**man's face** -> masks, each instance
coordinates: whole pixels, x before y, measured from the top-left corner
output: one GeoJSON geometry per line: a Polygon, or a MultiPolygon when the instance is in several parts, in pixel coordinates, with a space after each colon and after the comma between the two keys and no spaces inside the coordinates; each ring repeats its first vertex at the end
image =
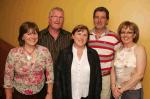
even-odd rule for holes
{"type": "Polygon", "coordinates": [[[108,22],[108,20],[106,16],[106,13],[102,11],[97,11],[95,14],[94,19],[93,17],[94,24],[96,29],[104,29],[106,26],[108,22]]]}
{"type": "Polygon", "coordinates": [[[57,30],[58,30],[63,27],[64,19],[64,13],[61,11],[57,10],[53,10],[50,14],[49,17],[49,26],[54,29],[57,30]]]}

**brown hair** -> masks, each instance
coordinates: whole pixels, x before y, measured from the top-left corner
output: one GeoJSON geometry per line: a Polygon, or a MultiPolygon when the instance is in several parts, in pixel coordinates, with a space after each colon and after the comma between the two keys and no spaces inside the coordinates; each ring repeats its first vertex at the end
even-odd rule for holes
{"type": "Polygon", "coordinates": [[[109,21],[109,10],[108,12],[107,8],[103,7],[98,7],[94,10],[93,17],[94,19],[96,12],[105,12],[106,13],[106,17],[109,21]]]}
{"type": "Polygon", "coordinates": [[[117,31],[119,35],[120,36],[122,28],[131,28],[129,29],[133,30],[133,31],[135,35],[135,39],[134,37],[133,42],[135,42],[136,43],[139,39],[139,30],[138,26],[134,23],[129,21],[126,21],[122,22],[119,26],[117,31]]]}
{"type": "Polygon", "coordinates": [[[38,24],[36,24],[33,22],[25,22],[23,23],[22,23],[19,29],[19,33],[18,40],[20,46],[24,46],[25,42],[23,39],[22,39],[24,34],[28,32],[29,29],[32,29],[38,33],[39,33],[39,29],[37,25],[38,24]]]}
{"type": "MultiPolygon", "coordinates": [[[[88,27],[82,24],[75,26],[73,30],[72,31],[72,35],[74,35],[76,31],[77,32],[78,32],[86,30],[88,34],[88,39],[89,41],[89,35],[90,33],[88,27]]],[[[74,41],[72,39],[72,45],[74,41]]],[[[88,42],[86,44],[87,47],[88,43],[87,45],[88,42]]]]}

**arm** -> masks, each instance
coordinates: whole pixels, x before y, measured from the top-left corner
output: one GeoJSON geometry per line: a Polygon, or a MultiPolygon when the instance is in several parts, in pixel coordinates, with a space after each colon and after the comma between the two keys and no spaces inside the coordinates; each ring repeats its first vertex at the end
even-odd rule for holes
{"type": "Polygon", "coordinates": [[[111,76],[110,74],[111,78],[111,87],[113,95],[115,99],[120,98],[118,97],[122,94],[118,91],[119,89],[116,85],[116,76],[115,71],[114,62],[112,62],[112,63],[111,76]]]}
{"type": "MultiPolygon", "coordinates": [[[[113,60],[111,63],[111,67],[112,67],[110,76],[111,78],[111,87],[112,89],[116,87],[116,76],[115,71],[116,73],[114,65],[114,61],[113,60]]],[[[121,48],[122,44],[120,40],[118,35],[114,34],[115,35],[116,43],[114,46],[115,53],[114,58],[115,61],[116,53],[117,55],[117,50],[119,50],[121,48]]]]}
{"type": "Polygon", "coordinates": [[[52,83],[48,83],[47,94],[45,98],[46,99],[54,99],[52,98],[52,94],[53,84],[52,83]]]}
{"type": "Polygon", "coordinates": [[[137,46],[139,47],[135,48],[136,62],[136,68],[134,73],[132,77],[125,85],[121,87],[120,92],[123,93],[123,92],[132,88],[138,83],[141,81],[144,75],[146,65],[147,61],[145,60],[147,60],[146,56],[146,52],[143,46],[137,46]]]}
{"type": "Polygon", "coordinates": [[[113,63],[115,62],[112,62],[112,63],[111,76],[110,74],[111,78],[111,87],[112,89],[115,88],[116,84],[116,78],[114,66],[113,63]]]}
{"type": "Polygon", "coordinates": [[[53,85],[54,78],[53,69],[53,64],[51,55],[48,50],[47,48],[47,50],[46,53],[47,51],[46,56],[46,75],[47,81],[46,82],[48,86],[47,90],[47,94],[45,98],[46,99],[52,99],[52,95],[53,85]]]}
{"type": "Polygon", "coordinates": [[[6,98],[7,99],[12,99],[12,88],[5,88],[6,98]]]}

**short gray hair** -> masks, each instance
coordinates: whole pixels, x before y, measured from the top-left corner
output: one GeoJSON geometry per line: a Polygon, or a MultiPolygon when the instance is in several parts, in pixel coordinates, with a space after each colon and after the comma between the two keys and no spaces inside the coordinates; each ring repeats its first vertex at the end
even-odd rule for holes
{"type": "Polygon", "coordinates": [[[53,11],[56,10],[64,13],[64,10],[61,8],[59,7],[55,7],[51,9],[49,13],[49,17],[53,11]]]}

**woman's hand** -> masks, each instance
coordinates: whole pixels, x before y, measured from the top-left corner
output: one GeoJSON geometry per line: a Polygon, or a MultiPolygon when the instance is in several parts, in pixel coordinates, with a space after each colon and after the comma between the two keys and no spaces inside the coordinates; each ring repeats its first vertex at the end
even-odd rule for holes
{"type": "Polygon", "coordinates": [[[112,92],[115,99],[119,99],[119,97],[120,97],[122,93],[120,92],[120,88],[116,87],[114,87],[113,89],[112,87],[112,92]]]}
{"type": "Polygon", "coordinates": [[[13,89],[11,88],[5,88],[6,99],[14,99],[12,97],[12,93],[13,89]]]}
{"type": "Polygon", "coordinates": [[[45,98],[46,99],[52,99],[52,94],[48,93],[47,94],[45,98]]]}
{"type": "Polygon", "coordinates": [[[52,92],[53,84],[52,83],[48,83],[47,94],[45,98],[46,99],[52,99],[52,92]]]}

